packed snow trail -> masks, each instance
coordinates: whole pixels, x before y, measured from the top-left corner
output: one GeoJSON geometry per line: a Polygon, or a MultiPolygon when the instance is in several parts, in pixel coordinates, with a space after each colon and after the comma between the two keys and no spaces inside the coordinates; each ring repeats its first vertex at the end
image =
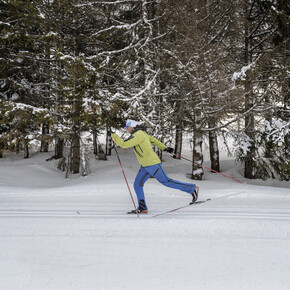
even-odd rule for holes
{"type": "MultiPolygon", "coordinates": [[[[42,154],[37,154],[29,160],[0,160],[0,280],[1,290],[46,290],[147,289],[250,290],[288,290],[290,283],[290,192],[289,188],[238,184],[218,177],[214,174],[206,174],[204,181],[197,181],[200,188],[199,200],[211,198],[210,202],[192,206],[154,219],[153,215],[187,204],[191,201],[191,197],[181,192],[165,188],[152,179],[146,183],[145,188],[149,213],[138,218],[125,213],[132,208],[130,198],[116,159],[113,155],[109,162],[97,162],[92,174],[85,178],[72,176],[68,181],[56,170],[53,163],[45,162],[42,154]]],[[[190,166],[177,160],[166,159],[163,166],[169,175],[188,182],[185,174],[190,171],[190,166]]],[[[138,167],[130,153],[121,151],[122,159],[131,188],[138,167]]],[[[226,164],[230,173],[241,179],[239,172],[226,164]]]]}

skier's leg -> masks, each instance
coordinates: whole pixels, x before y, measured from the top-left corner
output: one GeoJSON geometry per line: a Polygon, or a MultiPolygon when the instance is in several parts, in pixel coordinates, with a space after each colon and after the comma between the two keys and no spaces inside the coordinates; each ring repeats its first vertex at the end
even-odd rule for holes
{"type": "Polygon", "coordinates": [[[188,193],[191,194],[195,191],[196,187],[196,185],[194,184],[181,182],[176,180],[170,179],[164,171],[161,164],[158,164],[158,168],[156,170],[152,175],[161,183],[166,186],[171,188],[178,189],[180,190],[188,193]]]}
{"type": "Polygon", "coordinates": [[[134,182],[134,188],[138,199],[138,203],[139,205],[138,209],[147,209],[143,187],[145,182],[147,181],[150,176],[150,173],[146,172],[143,167],[141,167],[137,174],[137,175],[134,182]]]}

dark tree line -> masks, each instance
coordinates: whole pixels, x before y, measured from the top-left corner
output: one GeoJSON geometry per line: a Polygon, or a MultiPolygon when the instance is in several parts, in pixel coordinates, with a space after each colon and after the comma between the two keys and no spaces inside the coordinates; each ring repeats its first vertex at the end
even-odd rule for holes
{"type": "Polygon", "coordinates": [[[289,54],[289,5],[287,1],[261,0],[154,0],[80,1],[72,0],[8,1],[0,0],[0,7],[0,157],[6,149],[18,152],[23,149],[28,159],[30,145],[37,140],[41,143],[40,151],[47,151],[49,146],[55,146],[54,158],[61,159],[60,168],[72,173],[87,172],[84,167],[86,155],[82,134],[90,131],[95,154],[102,159],[110,152],[99,145],[98,135],[111,127],[118,128],[124,126],[124,120],[129,116],[133,116],[145,122],[152,134],[166,142],[174,142],[176,153],[181,154],[184,134],[192,134],[193,161],[192,178],[201,180],[203,172],[199,165],[203,162],[202,144],[206,141],[209,145],[212,169],[220,171],[219,152],[221,137],[232,137],[236,142],[235,155],[244,165],[246,178],[278,178],[289,181],[289,77],[287,73],[289,54]]]}

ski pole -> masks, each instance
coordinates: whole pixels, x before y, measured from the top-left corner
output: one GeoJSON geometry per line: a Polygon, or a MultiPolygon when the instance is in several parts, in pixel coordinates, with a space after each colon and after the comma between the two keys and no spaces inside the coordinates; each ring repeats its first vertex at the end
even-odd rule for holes
{"type": "Polygon", "coordinates": [[[114,142],[114,146],[116,153],[120,166],[122,170],[123,175],[127,185],[132,201],[138,217],[139,217],[139,214],[138,214],[136,205],[130,189],[125,173],[125,172],[122,165],[118,152],[116,146],[115,142],[113,140],[112,138],[113,143],[114,142]]]}
{"type": "Polygon", "coordinates": [[[232,177],[226,175],[222,173],[212,169],[203,165],[199,164],[198,164],[195,162],[189,159],[183,157],[176,154],[172,155],[178,157],[180,157],[182,159],[190,162],[197,165],[198,166],[203,167],[213,172],[217,173],[233,180],[243,184],[244,183],[232,177]]]}

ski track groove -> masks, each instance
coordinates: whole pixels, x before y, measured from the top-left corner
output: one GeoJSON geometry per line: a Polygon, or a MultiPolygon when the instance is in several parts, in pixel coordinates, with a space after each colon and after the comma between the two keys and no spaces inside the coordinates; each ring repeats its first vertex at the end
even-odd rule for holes
{"type": "MultiPolygon", "coordinates": [[[[5,207],[6,208],[11,206],[15,207],[15,204],[1,204],[0,209],[0,217],[5,218],[31,218],[35,217],[44,218],[135,218],[139,216],[135,215],[127,215],[125,211],[121,211],[113,213],[109,211],[101,211],[93,209],[88,209],[72,208],[76,204],[70,203],[66,204],[60,204],[57,206],[70,207],[70,208],[55,210],[45,209],[34,209],[37,206],[42,206],[46,204],[26,204],[27,209],[1,209],[5,207]],[[28,207],[34,207],[31,209],[28,207]]],[[[204,219],[253,219],[282,220],[290,220],[290,215],[288,212],[282,213],[260,212],[256,213],[250,212],[230,212],[226,212],[204,211],[210,209],[204,206],[204,203],[188,206],[184,206],[185,209],[172,212],[157,211],[153,211],[145,215],[139,215],[140,218],[150,218],[158,216],[160,218],[191,218],[189,217],[204,219]],[[192,211],[188,209],[192,207],[192,211]]],[[[247,191],[239,191],[210,199],[208,202],[213,203],[218,200],[227,198],[245,193],[247,191]]],[[[87,204],[82,204],[82,208],[87,208],[87,204]]]]}
{"type": "MultiPolygon", "coordinates": [[[[74,217],[79,218],[83,217],[92,218],[101,218],[105,217],[114,218],[135,218],[138,216],[132,215],[128,215],[124,212],[115,213],[109,212],[103,212],[91,210],[42,210],[0,210],[0,217],[7,218],[15,218],[19,217],[28,218],[32,217],[47,218],[70,217],[74,217]]],[[[181,212],[180,211],[177,213],[171,213],[164,216],[163,218],[189,218],[189,217],[205,219],[261,219],[286,220],[290,220],[290,213],[263,213],[264,212],[258,213],[240,212],[236,213],[232,212],[191,212],[187,211],[181,212]]],[[[140,218],[151,218],[157,212],[155,212],[144,215],[140,215],[140,218]]]]}

